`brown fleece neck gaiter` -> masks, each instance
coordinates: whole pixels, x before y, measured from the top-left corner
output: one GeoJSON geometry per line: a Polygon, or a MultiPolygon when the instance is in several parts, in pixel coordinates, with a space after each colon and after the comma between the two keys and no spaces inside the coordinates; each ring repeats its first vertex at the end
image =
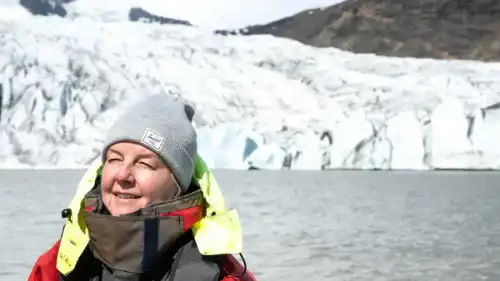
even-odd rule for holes
{"type": "Polygon", "coordinates": [[[178,238],[188,230],[192,223],[202,218],[202,207],[203,197],[201,189],[171,201],[144,208],[133,214],[121,216],[112,216],[107,214],[100,198],[100,189],[89,192],[85,199],[85,219],[89,232],[90,237],[89,248],[94,256],[110,268],[110,269],[139,274],[149,272],[153,269],[159,258],[175,243],[178,238]]]}

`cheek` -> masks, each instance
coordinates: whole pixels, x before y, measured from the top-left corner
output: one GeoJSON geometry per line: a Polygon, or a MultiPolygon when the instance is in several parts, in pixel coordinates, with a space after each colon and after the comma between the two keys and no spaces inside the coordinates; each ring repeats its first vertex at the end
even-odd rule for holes
{"type": "Polygon", "coordinates": [[[142,177],[138,179],[135,179],[139,182],[139,186],[143,195],[151,196],[155,196],[155,194],[157,194],[161,191],[160,184],[156,178],[152,177],[142,177]]]}
{"type": "Polygon", "coordinates": [[[157,175],[152,175],[148,177],[141,178],[140,186],[143,196],[146,196],[153,200],[165,200],[169,199],[171,193],[168,188],[170,184],[165,178],[157,175]]]}
{"type": "Polygon", "coordinates": [[[110,169],[103,169],[101,177],[101,189],[104,191],[109,191],[112,187],[114,183],[114,175],[110,169]]]}

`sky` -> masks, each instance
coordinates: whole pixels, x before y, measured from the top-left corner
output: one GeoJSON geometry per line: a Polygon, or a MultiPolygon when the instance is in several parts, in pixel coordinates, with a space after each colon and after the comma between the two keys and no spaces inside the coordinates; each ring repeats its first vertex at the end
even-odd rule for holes
{"type": "MultiPolygon", "coordinates": [[[[99,10],[115,9],[120,10],[120,15],[128,6],[140,6],[153,13],[174,18],[187,20],[196,25],[203,27],[215,29],[218,28],[238,28],[254,24],[261,24],[270,22],[309,9],[329,6],[343,1],[341,0],[230,0],[160,0],[76,0],[75,3],[89,12],[95,7],[99,6],[99,10]]],[[[0,0],[0,8],[3,7],[16,5],[20,0],[0,0]]]]}
{"type": "Polygon", "coordinates": [[[194,24],[214,28],[234,28],[243,27],[248,25],[266,23],[309,9],[329,6],[343,1],[340,0],[237,0],[213,0],[209,1],[197,0],[172,0],[168,1],[162,0],[166,4],[162,7],[163,13],[167,16],[176,16],[190,21],[194,24]]]}

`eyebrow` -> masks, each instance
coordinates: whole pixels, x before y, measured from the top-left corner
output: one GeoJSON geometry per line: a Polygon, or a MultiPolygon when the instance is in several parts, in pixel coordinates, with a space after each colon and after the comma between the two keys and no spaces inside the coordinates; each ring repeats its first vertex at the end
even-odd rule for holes
{"type": "Polygon", "coordinates": [[[118,154],[118,155],[123,157],[123,154],[116,150],[112,148],[109,148],[108,152],[115,153],[113,154],[118,154]]]}
{"type": "MultiPolygon", "coordinates": [[[[138,157],[136,158],[143,158],[150,159],[154,158],[155,155],[153,154],[140,154],[136,156],[138,157]]],[[[123,154],[117,150],[116,150],[112,148],[111,148],[107,151],[109,152],[117,154],[121,157],[123,157],[123,154]]]]}

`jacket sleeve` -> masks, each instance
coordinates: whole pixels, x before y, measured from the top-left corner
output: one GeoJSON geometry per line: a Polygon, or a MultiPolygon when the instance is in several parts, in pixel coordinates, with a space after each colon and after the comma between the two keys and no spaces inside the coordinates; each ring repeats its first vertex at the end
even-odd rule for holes
{"type": "Polygon", "coordinates": [[[256,281],[254,275],[247,269],[232,255],[229,254],[224,257],[222,268],[223,273],[223,277],[220,281],[256,281]]]}
{"type": "Polygon", "coordinates": [[[59,273],[56,266],[57,262],[57,256],[60,243],[59,239],[51,248],[38,258],[34,266],[28,279],[28,281],[59,281],[59,273]]]}

